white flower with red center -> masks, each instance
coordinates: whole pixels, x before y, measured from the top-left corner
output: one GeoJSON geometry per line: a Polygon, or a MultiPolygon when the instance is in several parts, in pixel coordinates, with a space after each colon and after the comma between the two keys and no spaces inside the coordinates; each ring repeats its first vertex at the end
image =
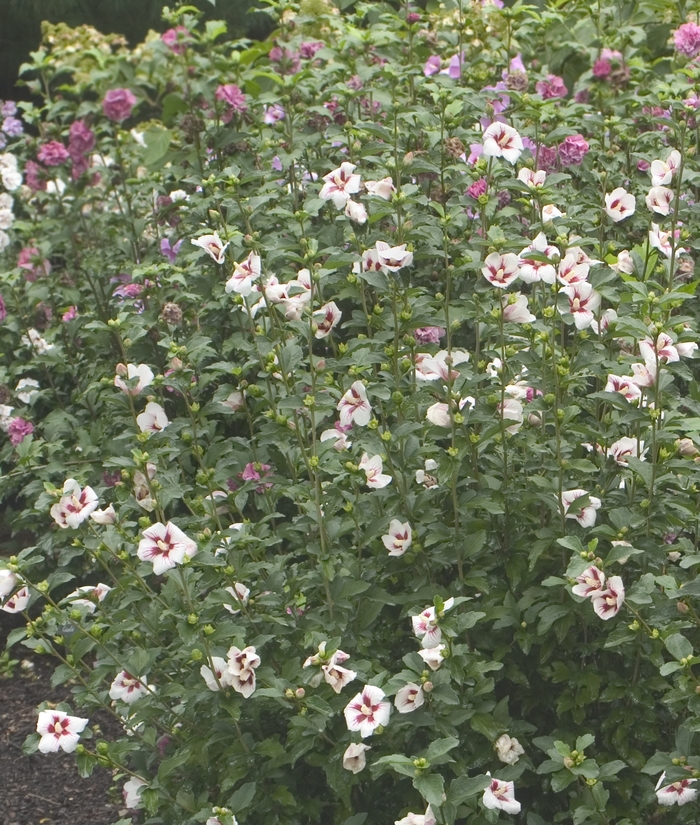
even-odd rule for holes
{"type": "Polygon", "coordinates": [[[156,575],[160,575],[182,563],[186,557],[192,558],[198,551],[197,545],[179,528],[171,522],[164,524],[158,522],[143,531],[137,552],[138,558],[153,564],[153,571],[156,575]]]}
{"type": "Polygon", "coordinates": [[[51,507],[50,514],[58,525],[64,529],[71,528],[75,529],[95,511],[99,503],[97,495],[91,487],[86,486],[83,490],[75,479],[70,478],[65,481],[62,490],[63,494],[57,503],[51,507]]]}
{"type": "Polygon", "coordinates": [[[616,264],[610,264],[610,268],[617,272],[630,275],[634,273],[635,269],[634,259],[628,250],[623,250],[618,253],[616,264]]]}
{"type": "Polygon", "coordinates": [[[522,324],[535,322],[536,316],[529,311],[528,304],[528,297],[518,292],[502,298],[503,308],[503,315],[504,321],[522,324]]]}
{"type": "Polygon", "coordinates": [[[247,605],[250,593],[250,589],[240,582],[235,582],[233,586],[226,587],[224,591],[231,595],[235,604],[239,605],[239,609],[236,609],[224,601],[223,607],[234,616],[240,613],[240,607],[243,607],[247,605]]]}
{"type": "Polygon", "coordinates": [[[225,251],[229,244],[222,241],[217,232],[211,234],[205,234],[195,239],[191,239],[192,244],[204,250],[218,264],[224,263],[225,257],[225,251]]]}
{"type": "Polygon", "coordinates": [[[403,555],[412,544],[412,529],[409,522],[402,523],[397,519],[392,519],[389,525],[389,530],[388,534],[382,536],[382,541],[385,547],[389,552],[389,556],[393,556],[398,557],[403,555]]]}
{"type": "Polygon", "coordinates": [[[378,687],[368,685],[353,698],[345,708],[344,713],[347,726],[350,731],[359,731],[361,738],[366,738],[372,735],[378,726],[387,726],[390,717],[391,707],[390,703],[382,701],[385,696],[384,692],[378,687]]]}
{"type": "Polygon", "coordinates": [[[655,790],[659,804],[666,806],[671,806],[675,804],[681,806],[695,800],[698,792],[698,790],[690,786],[698,780],[692,778],[684,779],[670,784],[663,787],[659,787],[665,778],[665,771],[661,776],[655,790]]]}
{"type": "Polygon", "coordinates": [[[149,366],[144,364],[137,365],[131,364],[117,364],[116,373],[114,380],[114,385],[130,396],[137,396],[141,391],[152,383],[155,377],[153,372],[149,366]],[[132,384],[135,379],[137,384],[132,384]],[[128,381],[129,385],[125,382],[128,381]]]}
{"type": "Polygon", "coordinates": [[[675,195],[672,190],[663,186],[655,186],[651,188],[646,196],[646,204],[649,210],[664,216],[668,216],[671,211],[671,203],[675,195]]]}
{"type": "Polygon", "coordinates": [[[391,476],[382,472],[383,468],[383,462],[380,456],[376,455],[371,457],[366,453],[364,453],[359,464],[359,469],[365,472],[367,486],[373,489],[380,489],[386,487],[392,480],[391,476]]]}
{"type": "Polygon", "coordinates": [[[115,701],[119,700],[127,704],[131,704],[149,693],[145,677],[136,677],[130,674],[128,671],[122,670],[115,678],[110,687],[109,696],[115,701]]]}
{"type": "Polygon", "coordinates": [[[351,195],[359,192],[361,187],[361,176],[353,173],[357,165],[344,161],[341,166],[331,171],[323,177],[324,183],[319,193],[319,197],[324,200],[331,200],[338,210],[344,209],[351,195]]]}
{"type": "Polygon", "coordinates": [[[228,669],[232,688],[246,698],[250,697],[255,690],[256,683],[255,670],[260,664],[261,660],[253,646],[249,646],[243,649],[232,646],[228,652],[228,669]]]}
{"type": "Polygon", "coordinates": [[[646,338],[639,342],[640,353],[646,364],[655,364],[657,360],[661,363],[668,363],[675,362],[680,360],[679,352],[672,339],[667,333],[660,332],[655,341],[650,338],[646,338]]]}
{"type": "Polygon", "coordinates": [[[155,402],[149,402],[146,406],[145,411],[140,414],[136,417],[137,424],[142,432],[156,433],[160,432],[167,427],[170,423],[163,407],[159,404],[155,402]]]}
{"type": "Polygon", "coordinates": [[[368,214],[364,205],[349,198],[345,206],[344,215],[359,225],[364,225],[368,218],[368,214]]]}
{"type": "Polygon", "coordinates": [[[514,794],[514,783],[500,780],[492,777],[490,785],[485,790],[482,799],[484,806],[489,809],[498,809],[510,814],[516,814],[520,812],[521,808],[521,804],[516,801],[514,794]]]}
{"type": "Polygon", "coordinates": [[[563,492],[561,498],[562,507],[567,518],[572,519],[576,519],[581,526],[585,528],[593,527],[596,521],[596,511],[601,507],[602,503],[600,499],[589,495],[588,492],[582,489],[576,489],[563,492]],[[569,510],[576,500],[585,496],[589,496],[589,503],[585,505],[577,513],[568,513],[569,510]]]}
{"type": "Polygon", "coordinates": [[[632,376],[622,375],[608,375],[608,382],[605,386],[605,392],[618,392],[622,395],[629,401],[638,401],[642,396],[642,392],[637,385],[632,376]]]}
{"type": "Polygon", "coordinates": [[[486,128],[483,134],[483,156],[488,157],[502,157],[514,166],[524,149],[522,140],[518,132],[512,127],[507,124],[496,121],[486,128]]]}
{"type": "Polygon", "coordinates": [[[558,218],[565,218],[567,214],[563,212],[553,204],[547,204],[542,207],[541,218],[543,224],[551,223],[554,220],[558,218]]]}
{"type": "Polygon", "coordinates": [[[338,653],[343,653],[339,650],[331,659],[331,661],[321,666],[321,670],[326,683],[329,684],[336,694],[341,694],[342,688],[358,677],[356,672],[343,667],[338,664],[338,653]]]}
{"type": "Polygon", "coordinates": [[[572,587],[572,593],[580,597],[587,598],[604,591],[606,578],[605,573],[595,566],[591,566],[585,570],[576,578],[577,584],[572,587]]]}
{"type": "Polygon", "coordinates": [[[624,466],[628,465],[627,458],[631,456],[643,460],[649,449],[644,449],[644,441],[639,441],[638,439],[629,437],[622,437],[613,443],[607,450],[607,456],[613,458],[617,464],[624,466]]]}
{"type": "Polygon", "coordinates": [[[619,186],[610,193],[605,195],[605,210],[609,217],[616,223],[621,221],[634,214],[636,206],[635,196],[619,186]]]}
{"type": "Polygon", "coordinates": [[[320,339],[327,337],[341,319],[342,314],[335,302],[331,301],[313,313],[313,320],[316,325],[315,338],[320,339]]]}
{"type": "Polygon", "coordinates": [[[417,353],[415,357],[416,379],[430,381],[441,379],[446,382],[456,380],[461,375],[454,367],[469,361],[469,353],[463,350],[456,349],[451,351],[441,350],[434,355],[423,353],[417,353]]]}
{"type": "Polygon", "coordinates": [[[97,509],[90,514],[90,519],[96,523],[102,525],[110,525],[116,522],[117,515],[112,503],[107,508],[101,509],[97,509]]]}
{"type": "Polygon", "coordinates": [[[408,683],[398,691],[395,697],[394,705],[399,713],[404,714],[412,712],[420,707],[424,704],[424,695],[422,687],[414,683],[408,683]]]}
{"type": "Polygon", "coordinates": [[[450,428],[452,421],[448,404],[440,402],[436,402],[427,409],[426,414],[426,420],[435,426],[446,428],[450,428]]]}
{"type": "Polygon", "coordinates": [[[422,641],[422,648],[428,649],[437,647],[441,641],[442,633],[439,624],[439,619],[454,606],[454,598],[449,598],[444,603],[442,610],[439,615],[434,606],[427,607],[419,614],[411,617],[413,630],[414,634],[422,641]]]}
{"type": "Polygon", "coordinates": [[[334,428],[323,431],[320,436],[320,441],[323,442],[330,440],[334,440],[333,448],[338,451],[342,451],[348,449],[352,446],[352,442],[348,440],[345,430],[337,421],[334,428]]]}
{"type": "Polygon", "coordinates": [[[618,313],[613,309],[609,308],[602,313],[599,320],[594,319],[591,323],[591,328],[595,334],[604,335],[607,331],[611,323],[612,323],[618,319],[618,313]]]}
{"type": "Polygon", "coordinates": [[[550,260],[559,255],[559,250],[554,246],[548,244],[545,234],[540,232],[529,245],[520,252],[518,257],[521,261],[518,274],[521,280],[526,283],[544,282],[552,285],[556,278],[556,270],[553,264],[530,257],[531,252],[550,260]]]}
{"type": "Polygon", "coordinates": [[[85,607],[91,615],[97,609],[97,604],[103,601],[112,588],[104,584],[100,583],[96,585],[88,585],[79,587],[74,591],[66,596],[64,600],[70,603],[71,607],[76,606],[85,607]]]}
{"type": "Polygon", "coordinates": [[[147,783],[136,777],[132,777],[123,785],[123,792],[124,806],[129,809],[136,809],[141,807],[141,793],[144,787],[147,787],[147,783]]]}
{"type": "Polygon", "coordinates": [[[557,275],[557,279],[563,286],[567,286],[587,281],[590,269],[590,267],[587,263],[578,261],[575,255],[567,253],[559,263],[557,275]]]}
{"type": "Polygon", "coordinates": [[[386,272],[396,272],[404,267],[409,266],[413,263],[413,253],[406,250],[406,243],[392,248],[388,243],[381,241],[377,241],[375,245],[377,256],[382,269],[386,272]]]}
{"type": "Polygon", "coordinates": [[[591,598],[594,611],[601,619],[607,620],[617,615],[625,599],[625,591],[622,579],[618,576],[611,576],[606,583],[606,589],[592,594],[591,598]]]}
{"type": "Polygon", "coordinates": [[[338,403],[336,408],[339,413],[339,419],[341,427],[349,427],[356,423],[359,426],[368,426],[372,412],[371,406],[367,398],[366,388],[362,382],[358,380],[353,383],[350,388],[342,397],[338,403]]]}
{"type": "Polygon", "coordinates": [[[652,362],[648,362],[643,364],[636,363],[632,365],[633,375],[630,380],[640,388],[649,388],[655,385],[657,374],[656,364],[652,362]]]}
{"type": "Polygon", "coordinates": [[[588,282],[583,282],[564,287],[560,290],[569,300],[569,311],[573,317],[576,328],[582,330],[590,326],[594,319],[594,314],[600,306],[601,296],[588,282]]]}
{"type": "Polygon", "coordinates": [[[418,655],[421,657],[431,670],[437,671],[444,661],[444,651],[446,650],[446,646],[442,643],[433,648],[423,649],[418,651],[418,655]]]}
{"type": "Polygon", "coordinates": [[[520,429],[524,420],[524,411],[523,404],[518,400],[513,398],[509,398],[497,406],[503,420],[515,422],[505,427],[506,432],[515,435],[520,429]]]}
{"type": "Polygon", "coordinates": [[[4,599],[7,596],[13,591],[18,581],[17,575],[9,570],[5,569],[0,569],[0,600],[4,599]]]}
{"type": "Polygon", "coordinates": [[[672,150],[665,161],[657,159],[652,162],[649,170],[653,186],[665,186],[671,183],[676,172],[680,168],[681,160],[681,154],[676,150],[672,150]]]}
{"type": "Polygon", "coordinates": [[[433,459],[427,459],[424,463],[424,469],[416,470],[415,477],[417,483],[422,484],[425,488],[430,488],[438,486],[438,479],[432,474],[438,467],[437,462],[433,459]]]}
{"type": "Polygon", "coordinates": [[[342,764],[344,769],[350,771],[354,774],[361,772],[366,766],[366,756],[365,752],[372,748],[362,743],[351,743],[344,752],[342,759],[342,764]]]}
{"type": "Polygon", "coordinates": [[[391,200],[396,191],[393,181],[391,177],[386,177],[378,181],[366,181],[364,185],[368,193],[375,196],[383,199],[387,201],[391,200]]]}
{"type": "Polygon", "coordinates": [[[517,739],[511,737],[507,734],[503,734],[495,741],[495,747],[499,760],[505,764],[514,765],[525,752],[517,739]]]}
{"type": "MultiPolygon", "coordinates": [[[[667,258],[671,258],[673,251],[671,232],[667,232],[660,229],[660,227],[652,222],[648,237],[650,246],[657,249],[663,253],[667,258]]],[[[681,255],[687,251],[685,248],[676,246],[676,256],[681,255]]],[[[680,230],[676,229],[676,240],[679,238],[680,230]]]]}
{"type": "MultiPolygon", "coordinates": [[[[581,246],[571,246],[566,249],[565,255],[574,255],[577,264],[586,264],[590,267],[601,263],[601,261],[596,259],[592,259],[581,246]]],[[[570,236],[571,241],[580,239],[577,236],[570,236]]]]}
{"type": "Polygon", "coordinates": [[[229,671],[227,662],[222,657],[212,656],[211,660],[214,670],[206,665],[202,665],[200,669],[200,673],[204,679],[207,686],[212,692],[217,692],[222,688],[230,687],[232,684],[232,676],[229,671]]]}
{"type": "Polygon", "coordinates": [[[235,261],[233,273],[226,283],[225,288],[226,293],[234,292],[245,297],[249,295],[253,290],[254,283],[258,283],[261,276],[261,260],[260,256],[251,251],[245,261],[239,263],[235,261]]]}
{"type": "Polygon", "coordinates": [[[290,281],[285,285],[289,297],[282,298],[282,303],[285,309],[285,318],[288,320],[298,320],[302,317],[305,307],[310,303],[312,295],[311,290],[311,276],[307,269],[298,271],[297,278],[290,281]]]}
{"type": "Polygon", "coordinates": [[[406,816],[399,820],[395,821],[394,825],[436,825],[437,821],[429,805],[426,810],[425,814],[417,814],[409,812],[406,816]]]}
{"type": "Polygon", "coordinates": [[[54,753],[62,750],[67,753],[74,752],[80,740],[80,734],[88,724],[88,719],[71,716],[60,710],[44,710],[39,713],[36,730],[41,736],[38,746],[39,751],[43,753],[54,753]]]}
{"type": "Polygon", "coordinates": [[[546,177],[546,172],[541,170],[535,171],[524,167],[519,170],[517,179],[532,189],[540,188],[545,185],[546,177]]]}
{"type": "Polygon", "coordinates": [[[494,251],[485,259],[482,271],[483,276],[494,286],[501,289],[505,289],[519,277],[520,260],[518,256],[513,253],[500,254],[494,251]]]}
{"type": "Polygon", "coordinates": [[[356,274],[360,274],[366,272],[377,272],[382,271],[383,266],[380,260],[379,253],[376,248],[374,248],[363,251],[361,261],[358,261],[353,264],[353,272],[356,274]]]}
{"type": "Polygon", "coordinates": [[[30,600],[30,591],[25,585],[12,596],[6,600],[1,609],[6,612],[11,613],[19,613],[26,609],[30,600]]]}

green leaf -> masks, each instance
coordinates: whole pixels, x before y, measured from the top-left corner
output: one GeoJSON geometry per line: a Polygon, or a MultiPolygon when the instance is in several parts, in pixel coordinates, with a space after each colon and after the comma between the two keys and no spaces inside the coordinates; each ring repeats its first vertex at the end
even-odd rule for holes
{"type": "Polygon", "coordinates": [[[256,782],[249,782],[237,789],[231,797],[228,804],[235,811],[240,811],[248,807],[254,798],[256,789],[256,782]]]}
{"type": "Polygon", "coordinates": [[[429,762],[447,753],[459,745],[459,739],[452,737],[448,737],[448,738],[437,740],[431,743],[427,750],[425,757],[429,762]]]}
{"type": "Polygon", "coordinates": [[[458,805],[465,800],[477,795],[489,786],[491,778],[485,775],[480,775],[475,777],[461,776],[453,780],[451,784],[448,796],[448,800],[453,804],[458,805]]]}
{"type": "Polygon", "coordinates": [[[595,740],[595,736],[591,734],[585,734],[578,737],[576,741],[575,750],[579,751],[579,752],[583,751],[592,744],[593,744],[595,740]]]}
{"type": "Polygon", "coordinates": [[[668,650],[675,659],[679,660],[693,656],[693,647],[689,640],[680,634],[672,634],[664,640],[664,644],[668,650]]]}
{"type": "Polygon", "coordinates": [[[153,164],[165,156],[169,148],[172,138],[172,134],[169,130],[161,129],[151,129],[144,134],[144,139],[147,145],[143,158],[143,162],[147,165],[153,164]]]}
{"type": "Polygon", "coordinates": [[[442,798],[444,790],[444,780],[442,776],[438,774],[429,774],[413,778],[413,785],[421,794],[427,803],[434,807],[435,809],[439,809],[442,804],[442,798]]]}

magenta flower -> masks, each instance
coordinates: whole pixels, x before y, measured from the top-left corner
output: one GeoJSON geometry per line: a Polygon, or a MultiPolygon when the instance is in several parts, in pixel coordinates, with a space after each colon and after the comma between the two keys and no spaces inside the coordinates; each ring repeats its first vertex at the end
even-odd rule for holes
{"type": "Polygon", "coordinates": [[[320,41],[315,41],[311,42],[303,42],[300,46],[299,53],[302,59],[311,59],[315,56],[316,52],[325,47],[324,43],[320,41]]]}
{"type": "Polygon", "coordinates": [[[563,167],[568,167],[574,165],[580,165],[589,150],[589,143],[580,134],[568,137],[559,145],[558,150],[560,160],[563,167]]]}
{"type": "Polygon", "coordinates": [[[536,91],[541,95],[544,100],[565,97],[568,91],[562,78],[553,74],[549,74],[545,79],[536,83],[536,91]]]}
{"type": "Polygon", "coordinates": [[[263,120],[266,124],[270,125],[285,119],[286,115],[285,110],[281,104],[273,104],[270,106],[265,107],[263,120]]]}
{"type": "Polygon", "coordinates": [[[682,54],[692,58],[700,53],[700,25],[690,22],[682,24],[673,34],[676,50],[682,54]]]}
{"type": "Polygon", "coordinates": [[[78,317],[77,307],[73,305],[69,307],[69,308],[62,316],[62,321],[67,322],[71,321],[78,317]]]}
{"type": "Polygon", "coordinates": [[[171,241],[167,238],[163,238],[161,241],[160,248],[161,254],[168,258],[170,263],[174,264],[183,242],[182,238],[171,246],[171,241]]]}
{"type": "Polygon", "coordinates": [[[96,140],[94,132],[87,126],[83,120],[77,120],[70,126],[68,151],[72,158],[76,153],[83,155],[90,152],[94,149],[96,140]]]}
{"type": "Polygon", "coordinates": [[[51,265],[49,261],[41,257],[40,249],[34,247],[25,247],[20,252],[18,259],[17,266],[25,270],[25,279],[30,282],[35,282],[40,275],[48,275],[51,271],[51,265]]]}
{"type": "Polygon", "coordinates": [[[7,430],[12,445],[15,446],[19,445],[23,441],[25,437],[33,433],[34,427],[32,423],[20,417],[18,417],[11,419],[7,430]]]}
{"type": "MultiPolygon", "coordinates": [[[[238,476],[243,481],[260,481],[265,477],[270,475],[271,466],[264,463],[257,463],[249,462],[238,476]]],[[[273,487],[273,482],[266,482],[256,487],[256,492],[261,493],[273,487]]]]}
{"type": "Polygon", "coordinates": [[[187,47],[191,42],[189,29],[181,25],[174,28],[169,29],[160,36],[162,41],[174,54],[184,54],[187,47]]]}
{"type": "Polygon", "coordinates": [[[422,344],[433,343],[437,345],[446,332],[442,327],[431,326],[416,329],[413,334],[417,343],[422,344]]]}
{"type": "Polygon", "coordinates": [[[468,196],[476,200],[482,195],[486,193],[488,186],[486,178],[483,177],[472,183],[467,189],[466,193],[468,196]]]}
{"type": "Polygon", "coordinates": [[[119,88],[108,91],[103,100],[103,113],[111,120],[117,122],[121,122],[127,119],[131,114],[133,109],[137,102],[135,95],[128,89],[119,88]]]}
{"type": "Polygon", "coordinates": [[[222,101],[231,108],[234,112],[242,112],[247,110],[247,106],[245,96],[237,85],[232,84],[219,85],[215,93],[216,99],[222,101]]]}
{"type": "Polygon", "coordinates": [[[30,160],[25,165],[25,175],[26,183],[32,191],[42,191],[46,190],[46,181],[41,179],[40,175],[41,169],[40,165],[35,162],[30,160]]]}
{"type": "Polygon", "coordinates": [[[0,323],[4,322],[7,316],[7,312],[6,307],[4,300],[0,294],[0,323]]]}
{"type": "Polygon", "coordinates": [[[424,66],[423,72],[426,77],[432,76],[440,71],[441,67],[441,60],[439,56],[435,55],[431,55],[427,60],[424,66]]]}
{"type": "Polygon", "coordinates": [[[63,144],[57,141],[50,141],[40,147],[38,154],[38,160],[47,166],[58,166],[64,163],[70,156],[68,151],[63,144]]]}

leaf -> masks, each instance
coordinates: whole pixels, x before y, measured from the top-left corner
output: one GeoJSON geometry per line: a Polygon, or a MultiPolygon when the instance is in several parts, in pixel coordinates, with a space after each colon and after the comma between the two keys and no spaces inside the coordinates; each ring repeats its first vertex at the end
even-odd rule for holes
{"type": "Polygon", "coordinates": [[[421,794],[427,803],[438,810],[442,804],[442,798],[444,790],[444,780],[442,776],[438,774],[429,774],[413,778],[413,785],[421,794]]]}
{"type": "Polygon", "coordinates": [[[161,129],[151,129],[144,134],[144,139],[147,145],[147,148],[142,159],[146,165],[150,165],[161,159],[168,151],[172,138],[172,134],[169,130],[161,129]]]}
{"type": "Polygon", "coordinates": [[[660,773],[671,766],[671,759],[670,755],[662,752],[658,752],[650,758],[641,770],[642,773],[653,775],[660,773]]]}
{"type": "Polygon", "coordinates": [[[448,796],[448,800],[453,804],[458,805],[465,800],[480,793],[488,787],[491,781],[491,777],[484,775],[480,775],[475,777],[461,776],[453,780],[451,784],[448,796]]]}
{"type": "Polygon", "coordinates": [[[591,734],[585,734],[578,737],[576,741],[575,749],[580,752],[583,751],[592,744],[593,744],[595,740],[595,736],[591,734]]]}
{"type": "Polygon", "coordinates": [[[679,660],[687,658],[693,655],[693,647],[689,640],[680,634],[673,634],[665,639],[664,640],[664,644],[668,650],[675,659],[679,660]]]}
{"type": "Polygon", "coordinates": [[[452,737],[448,737],[448,738],[437,740],[431,743],[426,753],[425,758],[430,762],[439,757],[447,753],[459,745],[459,739],[452,737]]]}
{"type": "Polygon", "coordinates": [[[251,782],[245,784],[236,790],[229,800],[229,806],[235,811],[239,811],[248,807],[255,796],[256,786],[256,782],[251,782]]]}
{"type": "Polygon", "coordinates": [[[368,815],[367,813],[359,813],[350,817],[343,822],[342,825],[363,825],[368,815]]]}

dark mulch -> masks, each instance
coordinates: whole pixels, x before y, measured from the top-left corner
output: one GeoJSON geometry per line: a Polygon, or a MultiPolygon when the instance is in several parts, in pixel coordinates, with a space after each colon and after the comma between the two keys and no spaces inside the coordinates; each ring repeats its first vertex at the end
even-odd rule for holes
{"type": "MultiPolygon", "coordinates": [[[[12,678],[0,678],[0,825],[110,825],[119,819],[118,793],[110,789],[113,784],[111,773],[98,768],[88,780],[79,777],[73,754],[37,754],[27,757],[22,755],[21,749],[26,736],[36,730],[36,706],[45,699],[52,702],[69,701],[70,691],[64,686],[52,689],[50,681],[53,670],[52,660],[32,655],[25,647],[17,645],[11,650],[12,658],[25,660],[34,667],[17,667],[12,678]]],[[[0,611],[0,654],[4,650],[7,633],[22,623],[16,617],[0,611]]],[[[108,727],[104,720],[99,719],[103,727],[108,727]]]]}

